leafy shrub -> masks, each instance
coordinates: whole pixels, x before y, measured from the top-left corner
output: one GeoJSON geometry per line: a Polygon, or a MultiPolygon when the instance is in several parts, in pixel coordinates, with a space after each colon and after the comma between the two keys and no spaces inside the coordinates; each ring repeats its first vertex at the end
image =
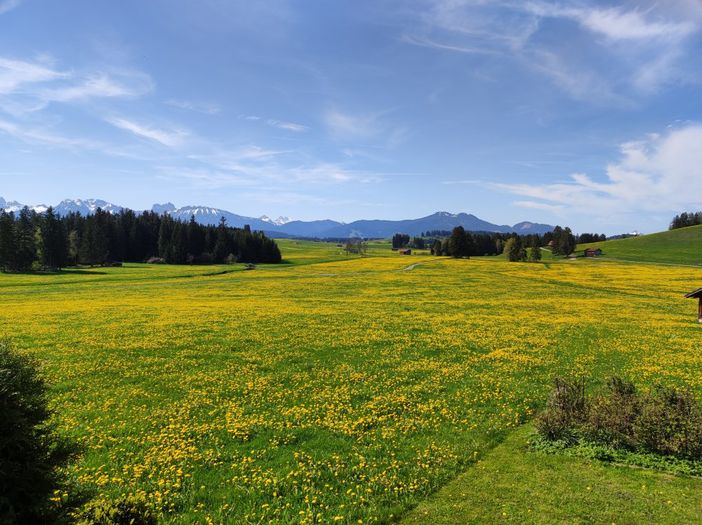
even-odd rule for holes
{"type": "Polygon", "coordinates": [[[547,439],[552,441],[559,440],[571,442],[576,438],[574,431],[577,425],[583,422],[587,416],[588,410],[585,392],[585,380],[568,380],[557,378],[552,392],[549,398],[546,410],[539,415],[536,423],[539,433],[547,439]]]}
{"type": "Polygon", "coordinates": [[[570,380],[557,379],[546,408],[538,417],[536,424],[538,432],[543,439],[552,442],[558,441],[583,446],[587,443],[635,452],[660,454],[688,460],[702,460],[702,407],[689,388],[657,387],[645,394],[640,394],[632,383],[615,377],[610,379],[604,392],[589,398],[585,395],[585,384],[580,380],[570,380]]]}
{"type": "Polygon", "coordinates": [[[92,501],[77,515],[77,525],[157,525],[157,516],[143,495],[127,495],[113,500],[103,498],[92,501]]]}
{"type": "Polygon", "coordinates": [[[696,400],[689,389],[681,389],[658,387],[644,397],[641,413],[634,426],[633,433],[637,441],[641,444],[642,448],[661,454],[671,455],[684,458],[697,459],[702,458],[702,408],[696,400]]]}
{"type": "Polygon", "coordinates": [[[54,491],[59,488],[62,480],[58,469],[65,465],[70,456],[70,449],[65,441],[59,439],[49,421],[50,415],[45,383],[37,373],[36,366],[30,359],[15,352],[7,341],[0,340],[0,523],[45,523],[57,520],[57,511],[51,504],[50,499],[54,491]]]}
{"type": "Polygon", "coordinates": [[[606,394],[595,397],[590,407],[587,424],[584,430],[592,441],[618,448],[632,449],[636,447],[636,441],[633,430],[636,421],[640,414],[641,404],[634,385],[617,377],[613,377],[608,382],[608,388],[606,394]]]}

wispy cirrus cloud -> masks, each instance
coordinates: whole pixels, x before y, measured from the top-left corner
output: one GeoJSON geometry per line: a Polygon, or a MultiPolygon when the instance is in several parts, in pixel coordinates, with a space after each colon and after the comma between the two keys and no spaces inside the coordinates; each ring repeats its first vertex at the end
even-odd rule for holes
{"type": "Polygon", "coordinates": [[[104,146],[95,141],[81,138],[72,137],[60,134],[51,129],[44,128],[33,125],[20,124],[0,119],[0,131],[8,135],[27,143],[81,149],[100,149],[104,146]]]}
{"type": "Polygon", "coordinates": [[[543,76],[573,98],[599,104],[615,105],[626,104],[632,96],[653,94],[674,82],[702,82],[702,75],[683,70],[681,66],[689,55],[691,37],[702,32],[702,6],[688,0],[670,0],[663,5],[652,0],[643,0],[638,7],[590,5],[574,0],[560,2],[499,0],[488,2],[480,0],[429,0],[426,9],[406,31],[401,40],[412,45],[469,55],[491,54],[519,63],[525,70],[543,76]],[[543,37],[542,29],[550,23],[560,24],[565,29],[579,32],[578,46],[563,46],[543,37]]]}
{"type": "Polygon", "coordinates": [[[612,40],[648,40],[652,39],[677,41],[686,37],[698,29],[696,24],[689,20],[660,19],[651,14],[650,10],[643,11],[636,8],[614,7],[583,7],[576,4],[572,6],[542,2],[532,2],[523,2],[521,8],[539,17],[568,19],[576,22],[583,28],[612,40]]]}
{"type": "Polygon", "coordinates": [[[274,119],[268,119],[266,122],[268,125],[280,129],[290,131],[298,133],[306,131],[310,128],[301,124],[286,121],[282,121],[274,119]]]}
{"type": "Polygon", "coordinates": [[[65,79],[70,77],[70,73],[57,70],[49,64],[38,62],[32,62],[5,57],[0,57],[0,95],[7,95],[21,91],[30,85],[34,85],[61,79],[65,79]]]}
{"type": "Polygon", "coordinates": [[[157,128],[120,117],[109,117],[104,120],[117,128],[130,132],[139,137],[147,139],[168,147],[173,148],[183,145],[186,139],[190,135],[187,131],[179,129],[173,130],[166,130],[157,128]]]}
{"type": "Polygon", "coordinates": [[[260,122],[272,127],[283,130],[298,133],[304,132],[309,130],[308,126],[299,123],[288,121],[271,118],[265,118],[258,115],[240,115],[239,118],[253,122],[260,122]]]}
{"type": "Polygon", "coordinates": [[[389,118],[393,110],[387,110],[371,112],[353,112],[343,111],[337,108],[331,108],[323,113],[323,121],[332,137],[341,141],[372,141],[377,144],[382,144],[388,147],[395,147],[404,142],[409,132],[406,126],[393,123],[389,118]]]}
{"type": "Polygon", "coordinates": [[[79,72],[75,70],[58,68],[49,58],[29,61],[0,56],[0,110],[15,116],[37,112],[44,109],[51,103],[71,103],[97,99],[118,98],[133,98],[141,96],[153,90],[153,82],[149,76],[139,71],[115,68],[102,71],[93,71],[79,72]]]}
{"type": "Polygon", "coordinates": [[[0,16],[16,8],[21,4],[21,0],[2,0],[0,3],[0,16]]]}
{"type": "Polygon", "coordinates": [[[201,102],[178,99],[167,99],[164,103],[170,106],[185,110],[212,115],[220,113],[221,109],[219,105],[209,102],[201,102]]]}
{"type": "Polygon", "coordinates": [[[125,79],[116,78],[105,73],[92,74],[71,85],[49,88],[36,92],[40,97],[47,101],[66,102],[96,98],[127,98],[141,96],[152,90],[152,82],[148,76],[134,72],[130,72],[125,79]]]}

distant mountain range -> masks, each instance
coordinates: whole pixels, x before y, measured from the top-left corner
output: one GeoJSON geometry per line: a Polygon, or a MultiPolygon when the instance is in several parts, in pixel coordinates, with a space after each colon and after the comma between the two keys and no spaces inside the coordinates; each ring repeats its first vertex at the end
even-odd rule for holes
{"type": "MultiPolygon", "coordinates": [[[[173,203],[153,204],[151,210],[160,214],[168,214],[177,219],[188,221],[192,215],[199,224],[216,225],[223,216],[229,226],[240,227],[248,225],[255,230],[261,230],[272,236],[288,237],[337,238],[357,237],[372,238],[386,238],[398,233],[413,235],[419,235],[423,232],[439,230],[448,232],[459,225],[470,231],[530,234],[543,234],[552,230],[554,226],[524,221],[512,226],[494,224],[483,220],[471,214],[440,212],[421,218],[404,220],[360,220],[349,223],[344,223],[332,220],[298,221],[283,217],[272,219],[266,216],[256,218],[238,215],[226,210],[205,206],[186,206],[178,208],[173,203]]],[[[53,207],[55,212],[60,215],[76,212],[85,215],[90,215],[98,208],[111,213],[119,213],[124,207],[98,199],[66,199],[53,207]]],[[[0,196],[0,209],[17,212],[25,205],[15,201],[7,201],[0,196]]],[[[45,211],[49,206],[41,204],[28,207],[40,213],[45,211]]]]}

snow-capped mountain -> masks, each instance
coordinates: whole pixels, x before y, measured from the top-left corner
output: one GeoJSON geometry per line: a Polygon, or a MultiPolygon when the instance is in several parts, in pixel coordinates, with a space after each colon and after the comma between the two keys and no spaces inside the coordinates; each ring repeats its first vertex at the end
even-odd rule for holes
{"type": "MultiPolygon", "coordinates": [[[[8,213],[12,212],[17,213],[22,209],[25,205],[17,201],[7,201],[0,196],[0,210],[3,210],[8,213]]],[[[48,206],[41,204],[37,205],[31,206],[27,206],[38,213],[44,213],[48,208],[48,206]]]]}
{"type": "Polygon", "coordinates": [[[99,208],[106,212],[115,214],[121,212],[123,208],[122,206],[116,205],[100,199],[65,199],[53,208],[58,215],[66,215],[70,213],[79,213],[82,215],[91,215],[99,208]]]}
{"type": "MultiPolygon", "coordinates": [[[[177,207],[172,203],[168,202],[163,204],[154,204],[151,209],[155,213],[169,215],[178,220],[189,221],[192,216],[200,224],[217,225],[223,216],[228,226],[241,228],[248,224],[253,230],[263,231],[272,236],[327,238],[343,238],[354,236],[369,238],[387,238],[396,233],[403,233],[416,236],[429,231],[449,231],[458,226],[470,231],[530,234],[543,234],[554,229],[549,225],[524,221],[511,226],[494,224],[483,220],[471,214],[461,213],[456,214],[443,211],[422,218],[402,220],[358,220],[347,224],[329,219],[309,221],[291,220],[287,217],[280,217],[273,219],[265,215],[258,218],[238,215],[227,210],[201,205],[177,207]]],[[[59,216],[74,212],[84,215],[94,214],[97,207],[110,213],[118,213],[125,208],[99,199],[66,199],[53,208],[59,216]]],[[[0,197],[0,209],[17,212],[24,206],[20,203],[15,201],[7,201],[0,197]]],[[[39,213],[46,211],[47,205],[29,206],[39,213]]]]}
{"type": "Polygon", "coordinates": [[[279,216],[277,219],[273,219],[267,216],[268,215],[264,215],[260,217],[259,216],[259,220],[270,223],[277,226],[281,226],[290,222],[291,222],[291,218],[283,216],[279,216]]]}
{"type": "Polygon", "coordinates": [[[222,217],[224,217],[228,226],[241,228],[248,224],[253,230],[275,231],[276,225],[272,223],[255,218],[238,215],[222,209],[200,205],[188,206],[177,208],[171,203],[161,205],[156,204],[152,207],[152,211],[159,213],[166,213],[176,219],[183,221],[189,221],[192,215],[198,223],[208,225],[215,225],[219,223],[222,217]]]}

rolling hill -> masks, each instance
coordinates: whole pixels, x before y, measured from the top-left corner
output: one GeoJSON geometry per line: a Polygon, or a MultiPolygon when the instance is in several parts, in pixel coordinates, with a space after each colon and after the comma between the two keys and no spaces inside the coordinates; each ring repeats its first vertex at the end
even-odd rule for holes
{"type": "Polygon", "coordinates": [[[605,257],[616,259],[643,262],[702,265],[702,225],[688,227],[641,236],[595,243],[583,244],[577,246],[578,253],[589,247],[602,249],[605,257]]]}

